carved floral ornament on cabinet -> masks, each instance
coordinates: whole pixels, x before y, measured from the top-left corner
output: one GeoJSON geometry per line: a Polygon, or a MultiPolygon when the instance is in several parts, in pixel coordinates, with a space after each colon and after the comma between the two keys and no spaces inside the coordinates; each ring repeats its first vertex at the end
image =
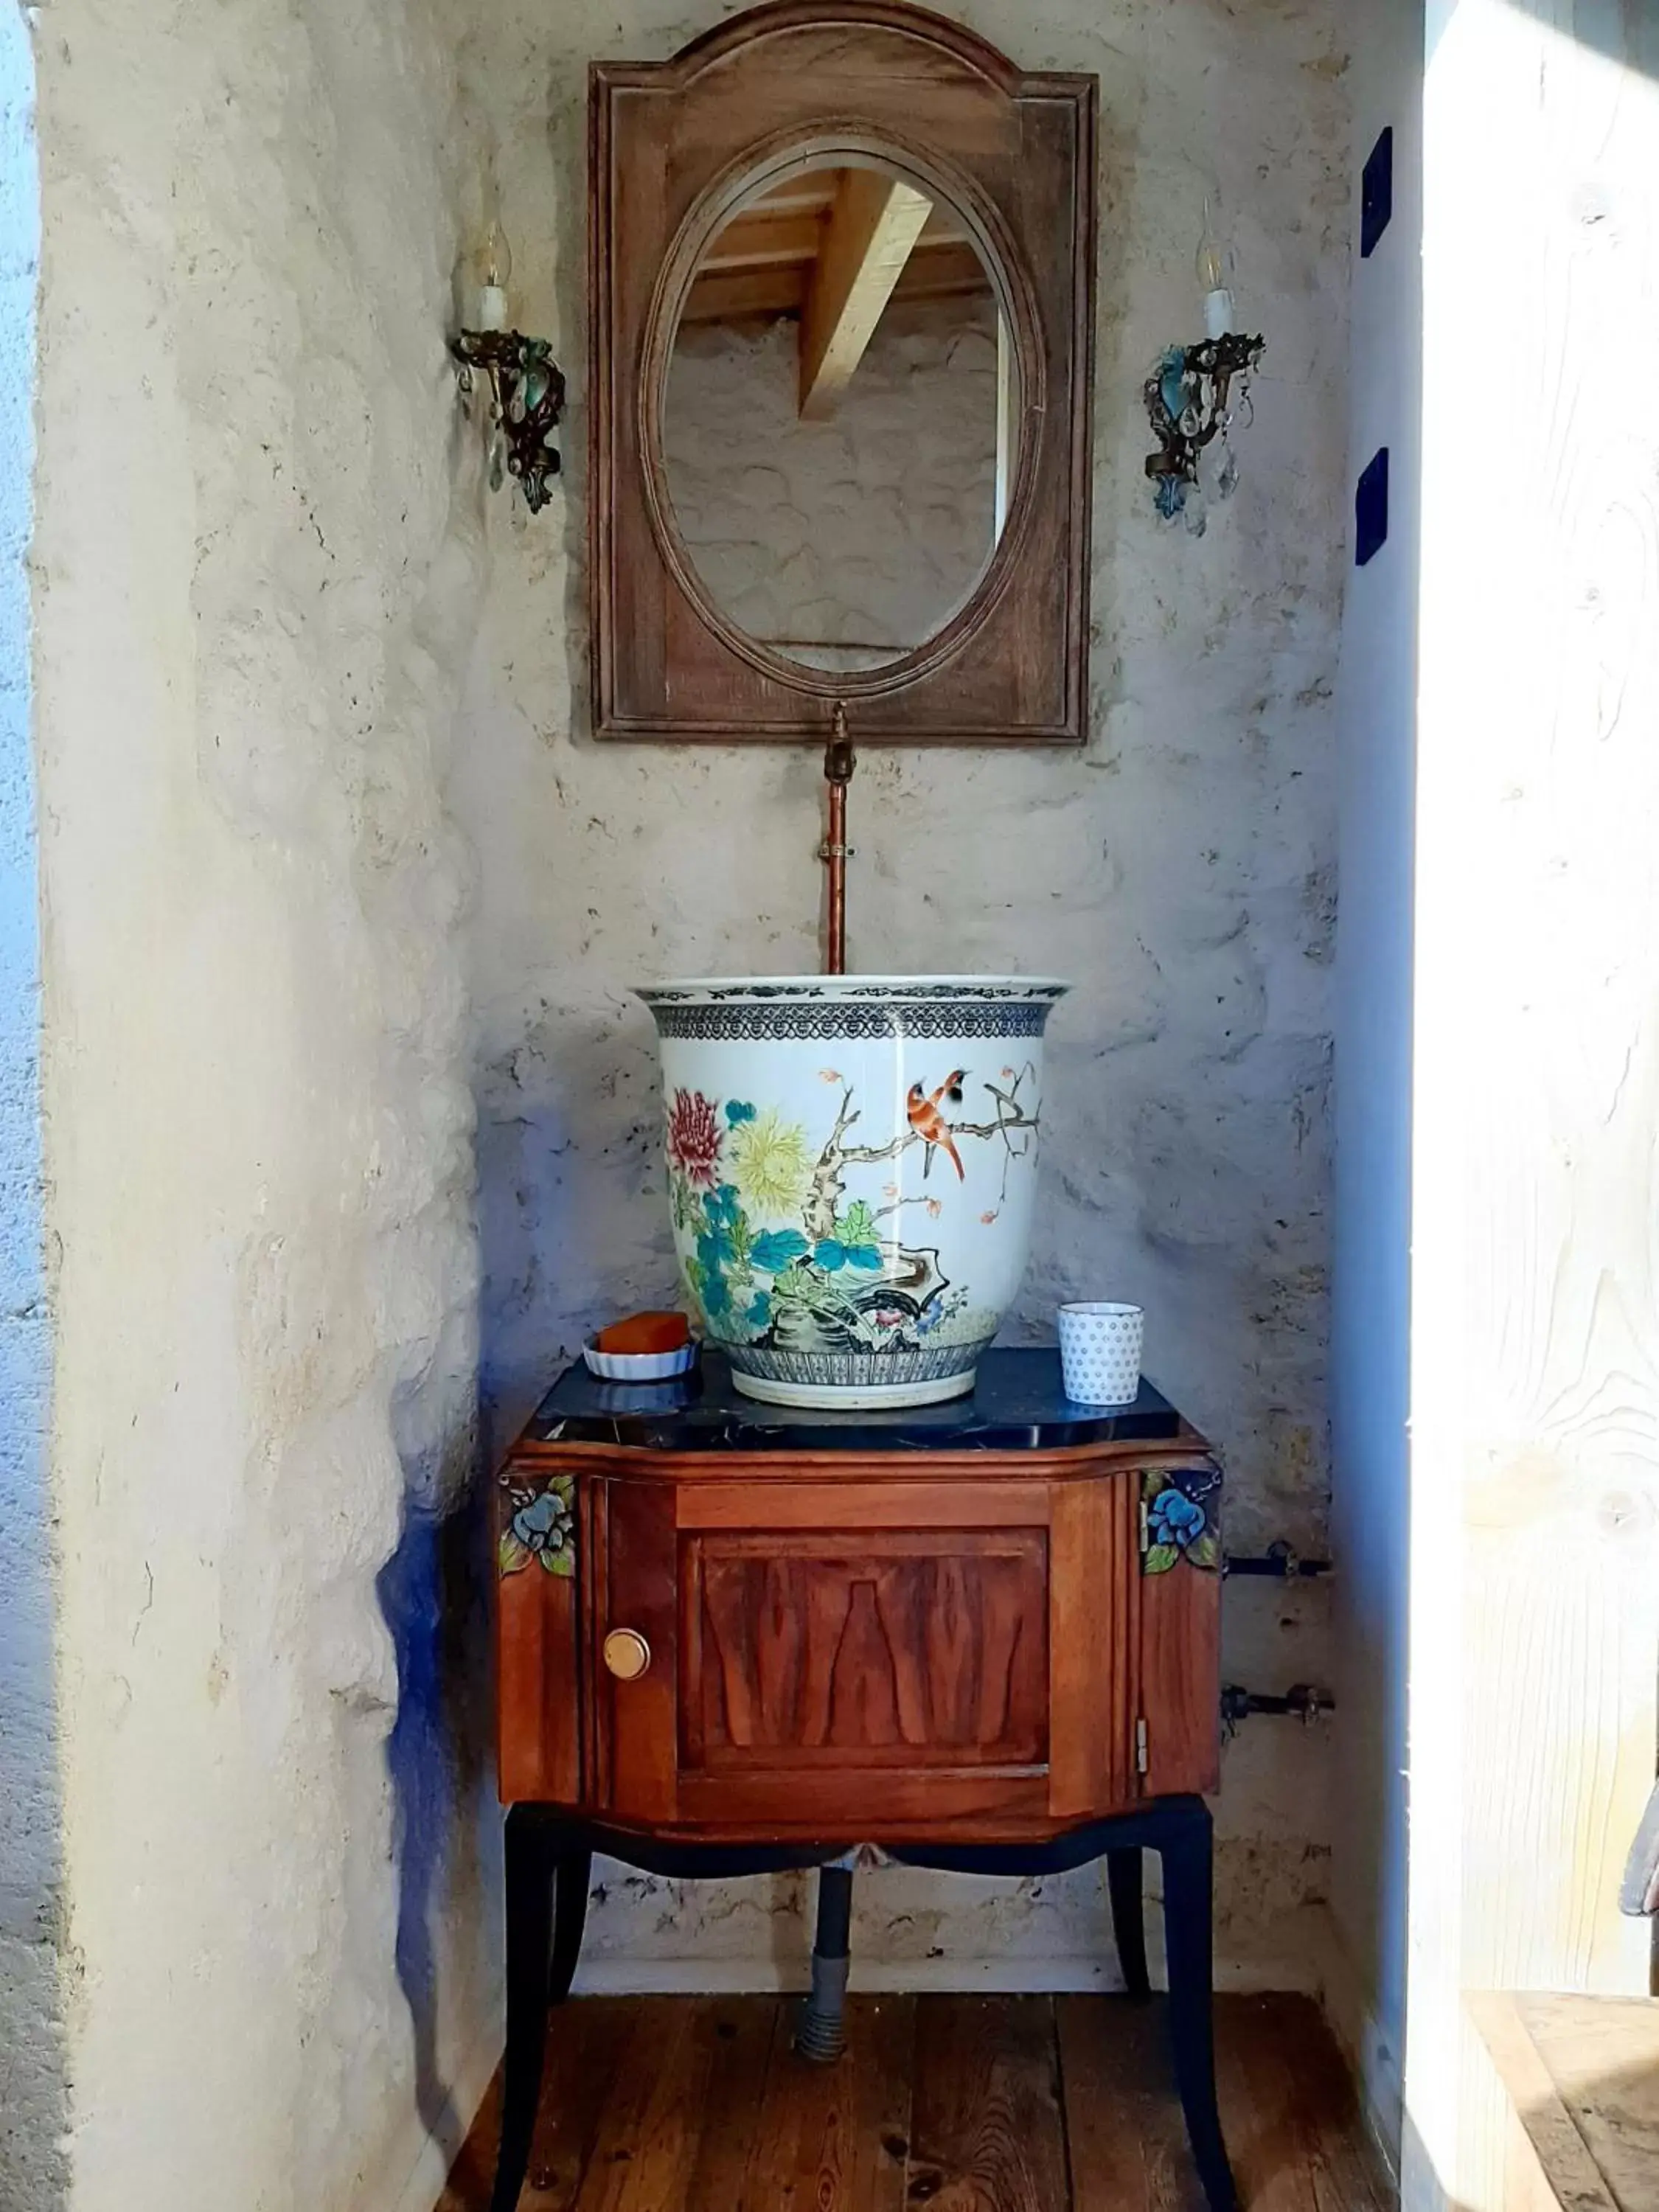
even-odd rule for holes
{"type": "Polygon", "coordinates": [[[542,1485],[526,1484],[509,1469],[501,1478],[503,1501],[497,1565],[502,1577],[522,1571],[534,1561],[550,1574],[570,1579],[576,1573],[575,1485],[573,1475],[555,1475],[542,1485]]]}
{"type": "Polygon", "coordinates": [[[1143,1476],[1141,1510],[1142,1571],[1152,1576],[1170,1571],[1182,1561],[1199,1569],[1218,1571],[1224,1565],[1218,1534],[1213,1522],[1213,1500],[1222,1484],[1218,1467],[1209,1465],[1176,1470],[1150,1470],[1143,1476]]]}

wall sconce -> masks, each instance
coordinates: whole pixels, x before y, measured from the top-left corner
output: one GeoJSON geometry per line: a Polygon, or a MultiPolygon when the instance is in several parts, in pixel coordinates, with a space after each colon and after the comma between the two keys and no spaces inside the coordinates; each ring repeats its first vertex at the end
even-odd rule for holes
{"type": "Polygon", "coordinates": [[[508,294],[513,255],[501,223],[493,167],[486,185],[485,222],[479,246],[469,262],[474,285],[476,327],[465,328],[450,342],[460,391],[470,397],[482,374],[489,392],[489,480],[492,489],[500,489],[507,473],[515,479],[532,513],[538,513],[550,498],[550,480],[562,468],[556,435],[566,398],[566,378],[551,358],[550,341],[526,336],[508,326],[508,294]]]}
{"type": "Polygon", "coordinates": [[[1227,435],[1235,424],[1247,428],[1253,418],[1248,381],[1265,352],[1265,338],[1247,337],[1229,329],[1234,315],[1232,251],[1218,240],[1206,199],[1204,229],[1196,258],[1199,282],[1204,295],[1206,337],[1196,345],[1171,347],[1161,356],[1144,389],[1146,405],[1158,447],[1144,465],[1154,483],[1157,510],[1168,521],[1182,515],[1194,535],[1203,535],[1211,497],[1225,501],[1236,488],[1239,471],[1227,435]],[[1208,453],[1218,439],[1218,454],[1208,453]]]}

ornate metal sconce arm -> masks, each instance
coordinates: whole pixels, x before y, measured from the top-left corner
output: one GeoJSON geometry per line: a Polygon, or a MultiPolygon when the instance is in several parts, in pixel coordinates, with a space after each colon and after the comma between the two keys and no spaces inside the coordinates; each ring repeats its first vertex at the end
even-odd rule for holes
{"type": "Polygon", "coordinates": [[[479,373],[486,379],[490,396],[491,488],[500,488],[503,452],[506,469],[517,480],[531,511],[538,514],[550,497],[550,481],[562,468],[555,434],[563,410],[567,386],[563,374],[551,358],[550,340],[529,337],[515,331],[463,331],[450,343],[461,392],[471,394],[479,373]]]}
{"type": "MultiPolygon", "coordinates": [[[[1145,461],[1146,473],[1155,484],[1158,511],[1168,520],[1182,513],[1199,483],[1199,456],[1234,420],[1234,384],[1238,382],[1237,404],[1243,421],[1249,422],[1248,377],[1258,368],[1265,349],[1265,338],[1230,332],[1191,346],[1170,348],[1161,358],[1145,385],[1145,401],[1158,447],[1145,461]]],[[[1223,498],[1230,494],[1237,474],[1230,457],[1218,488],[1223,498]]]]}

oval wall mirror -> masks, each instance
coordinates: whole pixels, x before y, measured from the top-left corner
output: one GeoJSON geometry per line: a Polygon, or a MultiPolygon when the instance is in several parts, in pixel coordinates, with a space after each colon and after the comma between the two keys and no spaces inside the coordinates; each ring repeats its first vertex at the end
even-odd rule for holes
{"type": "Polygon", "coordinates": [[[1004,300],[1007,287],[945,190],[864,151],[813,154],[743,190],[696,260],[668,351],[659,416],[668,511],[687,562],[717,614],[754,643],[808,672],[852,677],[906,659],[945,629],[979,587],[1005,526],[1016,473],[1021,414],[1018,363],[1004,300]]]}
{"type": "Polygon", "coordinates": [[[1024,71],[969,30],[900,0],[775,0],[734,15],[665,63],[595,63],[590,78],[590,469],[587,481],[594,730],[603,737],[823,742],[841,707],[858,743],[1081,743],[1086,726],[1096,88],[1092,77],[1024,71]]]}

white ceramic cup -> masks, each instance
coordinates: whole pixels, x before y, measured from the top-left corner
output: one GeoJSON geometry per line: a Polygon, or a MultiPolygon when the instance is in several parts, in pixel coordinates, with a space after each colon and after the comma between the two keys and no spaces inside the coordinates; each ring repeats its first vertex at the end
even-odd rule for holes
{"type": "Polygon", "coordinates": [[[1128,1404],[1138,1395],[1144,1334],[1144,1310],[1131,1304],[1091,1302],[1068,1304],[1059,1309],[1058,1322],[1064,1386],[1067,1399],[1084,1405],[1114,1406],[1128,1404]]]}

